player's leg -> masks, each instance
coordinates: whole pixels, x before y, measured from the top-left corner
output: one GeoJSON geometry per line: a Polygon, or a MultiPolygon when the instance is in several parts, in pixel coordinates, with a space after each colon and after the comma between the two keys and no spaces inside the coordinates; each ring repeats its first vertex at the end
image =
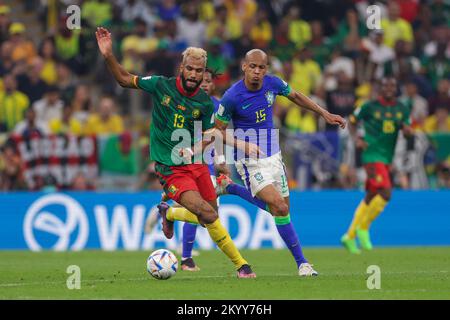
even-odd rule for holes
{"type": "Polygon", "coordinates": [[[199,271],[200,269],[195,263],[192,257],[192,252],[195,240],[197,228],[198,224],[184,223],[183,227],[182,246],[182,253],[181,266],[182,270],[189,271],[199,271]]]}
{"type": "Polygon", "coordinates": [[[347,231],[341,238],[341,243],[350,253],[355,254],[360,254],[361,252],[357,244],[356,240],[357,232],[363,222],[368,216],[368,209],[370,201],[376,194],[376,191],[368,190],[365,197],[361,201],[357,207],[350,225],[347,231]]]}
{"type": "MultiPolygon", "coordinates": [[[[217,245],[234,263],[237,269],[237,276],[240,278],[251,278],[256,277],[251,268],[241,255],[230,236],[228,232],[221,223],[218,217],[218,205],[217,196],[214,187],[213,182],[210,177],[208,167],[203,165],[204,166],[196,166],[195,171],[197,185],[202,198],[208,201],[209,206],[213,209],[214,216],[213,214],[214,221],[205,221],[204,224],[213,240],[217,245]]],[[[199,217],[200,222],[202,222],[202,217],[199,217]]]]}
{"type": "MultiPolygon", "coordinates": [[[[239,273],[243,269],[247,271],[249,267],[247,261],[243,258],[235,245],[226,229],[222,225],[218,217],[217,211],[206,201],[202,197],[198,191],[186,191],[181,194],[180,200],[180,204],[192,212],[195,212],[198,217],[200,223],[206,227],[211,238],[224,253],[228,256],[235,266],[239,273]]],[[[255,277],[254,273],[250,272],[247,277],[255,277]]],[[[240,275],[241,277],[245,277],[245,275],[240,275]]]]}
{"type": "Polygon", "coordinates": [[[221,174],[217,179],[217,187],[216,189],[217,195],[228,194],[232,194],[237,196],[262,209],[267,211],[267,206],[265,202],[258,198],[253,196],[251,192],[245,187],[235,183],[228,176],[221,174]]]}
{"type": "Polygon", "coordinates": [[[289,211],[289,196],[283,198],[280,194],[279,190],[276,189],[274,185],[268,185],[257,193],[257,197],[266,203],[270,213],[273,215],[277,230],[283,240],[294,258],[301,276],[316,276],[318,274],[312,267],[304,256],[302,250],[301,245],[299,241],[298,236],[292,223],[289,211]]]}
{"type": "Polygon", "coordinates": [[[391,183],[389,173],[389,168],[386,164],[378,163],[374,164],[375,170],[375,175],[376,182],[371,193],[366,195],[366,203],[368,203],[367,212],[356,231],[358,239],[363,249],[370,250],[373,248],[370,238],[370,234],[369,230],[372,223],[384,209],[391,197],[391,183]]]}
{"type": "MultiPolygon", "coordinates": [[[[347,231],[341,238],[341,242],[344,247],[351,253],[356,254],[360,254],[361,252],[357,245],[356,238],[359,229],[361,225],[367,218],[369,214],[369,205],[372,199],[376,196],[378,191],[377,178],[377,172],[375,163],[369,163],[364,166],[367,175],[365,187],[366,191],[365,197],[361,201],[356,209],[351,223],[347,231]]],[[[366,242],[362,241],[364,242],[363,247],[366,242]]]]}

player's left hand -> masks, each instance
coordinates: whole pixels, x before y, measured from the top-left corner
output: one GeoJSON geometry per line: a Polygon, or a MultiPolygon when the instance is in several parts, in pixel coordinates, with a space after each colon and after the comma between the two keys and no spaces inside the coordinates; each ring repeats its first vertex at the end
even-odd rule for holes
{"type": "Polygon", "coordinates": [[[327,112],[323,115],[323,117],[329,125],[330,124],[335,125],[339,125],[340,128],[343,129],[346,127],[346,120],[342,117],[338,115],[327,112]]]}

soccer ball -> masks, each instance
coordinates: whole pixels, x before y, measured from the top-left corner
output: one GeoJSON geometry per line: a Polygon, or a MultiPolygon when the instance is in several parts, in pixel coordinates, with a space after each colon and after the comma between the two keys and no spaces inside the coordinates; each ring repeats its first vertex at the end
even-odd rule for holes
{"type": "Polygon", "coordinates": [[[164,249],[160,249],[151,253],[147,260],[147,270],[151,276],[155,278],[160,280],[164,280],[168,279],[173,276],[177,272],[178,266],[178,261],[175,255],[171,251],[164,249]]]}

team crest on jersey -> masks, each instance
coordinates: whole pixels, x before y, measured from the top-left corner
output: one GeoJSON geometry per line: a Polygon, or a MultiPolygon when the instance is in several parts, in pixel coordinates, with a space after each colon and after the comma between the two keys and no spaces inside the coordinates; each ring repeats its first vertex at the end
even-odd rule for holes
{"type": "Polygon", "coordinates": [[[200,117],[201,113],[199,109],[195,109],[192,111],[192,115],[194,119],[198,119],[200,117]]]}
{"type": "Polygon", "coordinates": [[[168,187],[168,192],[172,194],[176,194],[176,193],[178,189],[175,185],[174,186],[173,184],[168,187]]]}
{"type": "Polygon", "coordinates": [[[402,112],[397,112],[396,116],[398,120],[399,119],[402,119],[403,115],[402,112]]]}
{"type": "Polygon", "coordinates": [[[381,112],[380,111],[376,111],[374,114],[374,115],[376,119],[380,119],[381,117],[381,112]]]}
{"type": "Polygon", "coordinates": [[[171,97],[167,95],[164,95],[161,101],[161,105],[165,106],[169,106],[170,100],[171,102],[171,97]]]}
{"type": "Polygon", "coordinates": [[[266,92],[265,96],[268,103],[269,107],[274,103],[274,95],[272,91],[267,91],[269,92],[266,92]]]}

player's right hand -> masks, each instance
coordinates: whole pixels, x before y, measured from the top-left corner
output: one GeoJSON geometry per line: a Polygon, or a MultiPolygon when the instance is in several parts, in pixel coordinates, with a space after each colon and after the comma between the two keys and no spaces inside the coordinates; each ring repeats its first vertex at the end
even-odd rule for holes
{"type": "Polygon", "coordinates": [[[112,55],[112,42],[111,33],[105,28],[101,27],[97,27],[96,33],[95,31],[97,41],[100,51],[105,58],[106,58],[112,55]]]}

